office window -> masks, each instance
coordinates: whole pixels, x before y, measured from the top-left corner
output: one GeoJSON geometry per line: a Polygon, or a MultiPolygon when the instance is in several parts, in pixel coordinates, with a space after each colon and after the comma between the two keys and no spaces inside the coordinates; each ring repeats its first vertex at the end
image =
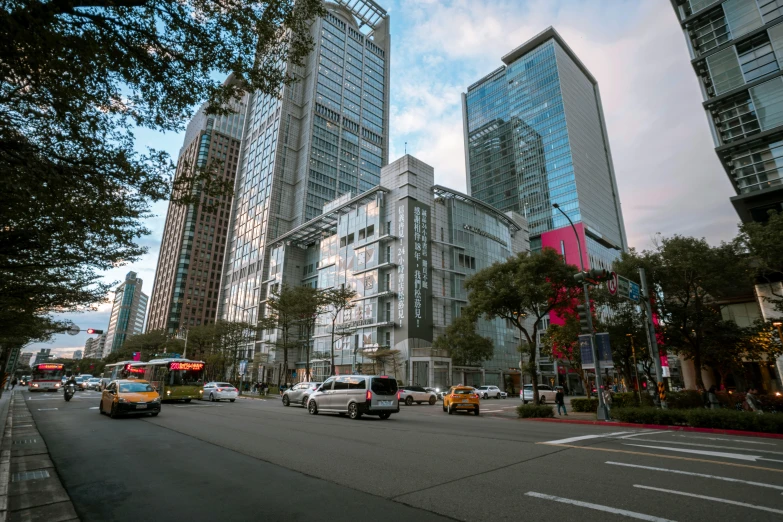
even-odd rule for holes
{"type": "Polygon", "coordinates": [[[733,37],[735,39],[742,35],[746,34],[763,25],[761,14],[755,1],[741,0],[726,0],[722,5],[725,15],[733,37]]]}
{"type": "Polygon", "coordinates": [[[707,62],[711,79],[715,90],[716,95],[722,94],[730,90],[744,85],[744,80],[737,56],[734,47],[730,47],[707,58],[707,62]]]}

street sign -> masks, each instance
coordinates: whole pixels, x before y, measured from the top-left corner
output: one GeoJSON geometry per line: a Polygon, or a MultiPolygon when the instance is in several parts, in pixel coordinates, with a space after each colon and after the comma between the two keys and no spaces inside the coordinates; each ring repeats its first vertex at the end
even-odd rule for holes
{"type": "Polygon", "coordinates": [[[602,369],[610,368],[614,368],[613,362],[610,341],[608,333],[598,333],[595,334],[597,349],[600,365],[602,369]]]}
{"type": "Polygon", "coordinates": [[[638,284],[624,277],[617,275],[617,294],[621,297],[637,302],[639,301],[640,295],[640,288],[638,284]]]}
{"type": "Polygon", "coordinates": [[[592,352],[592,336],[588,334],[578,336],[581,355],[582,369],[594,369],[595,365],[592,352]]]}
{"type": "Polygon", "coordinates": [[[607,288],[611,296],[612,295],[616,295],[618,291],[618,276],[616,272],[611,272],[610,277],[607,281],[607,288]]]}
{"type": "Polygon", "coordinates": [[[630,281],[629,299],[635,302],[638,302],[640,298],[640,285],[632,281],[630,281]]]}
{"type": "Polygon", "coordinates": [[[239,373],[240,375],[244,375],[246,370],[247,362],[246,360],[241,360],[239,366],[239,373]]]}
{"type": "Polygon", "coordinates": [[[68,334],[74,336],[79,334],[80,333],[80,329],[77,325],[73,324],[69,326],[69,327],[66,331],[68,334]]]}

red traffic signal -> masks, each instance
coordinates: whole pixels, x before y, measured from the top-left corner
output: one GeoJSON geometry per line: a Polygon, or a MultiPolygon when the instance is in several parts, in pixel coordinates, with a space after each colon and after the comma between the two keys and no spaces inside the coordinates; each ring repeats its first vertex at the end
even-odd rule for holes
{"type": "Polygon", "coordinates": [[[89,328],[85,331],[89,334],[103,334],[103,330],[93,329],[94,328],[89,328]]]}

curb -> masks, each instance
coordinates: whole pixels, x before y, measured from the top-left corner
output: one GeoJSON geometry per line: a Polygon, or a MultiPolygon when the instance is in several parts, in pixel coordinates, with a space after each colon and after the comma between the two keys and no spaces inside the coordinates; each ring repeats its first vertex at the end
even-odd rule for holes
{"type": "MultiPolygon", "coordinates": [[[[10,481],[11,450],[2,450],[0,453],[0,522],[6,522],[8,514],[8,497],[10,481]]],[[[12,413],[15,394],[11,393],[9,400],[8,410],[6,416],[5,428],[2,438],[3,443],[11,440],[13,417],[12,413]]]]}
{"type": "Polygon", "coordinates": [[[541,418],[537,419],[518,419],[524,421],[577,424],[586,425],[621,427],[632,427],[644,429],[676,431],[693,432],[741,436],[762,438],[783,439],[783,434],[782,434],[726,429],[705,428],[684,426],[644,424],[611,421],[548,419],[541,418]]]}

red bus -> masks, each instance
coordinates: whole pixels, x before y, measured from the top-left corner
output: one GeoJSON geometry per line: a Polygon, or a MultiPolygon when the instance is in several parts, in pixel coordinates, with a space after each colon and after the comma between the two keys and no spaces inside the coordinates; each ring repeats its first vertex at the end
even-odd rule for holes
{"type": "Polygon", "coordinates": [[[40,363],[32,366],[32,370],[31,377],[28,388],[30,392],[37,391],[59,391],[62,386],[62,379],[65,374],[64,364],[55,363],[40,363]]]}

